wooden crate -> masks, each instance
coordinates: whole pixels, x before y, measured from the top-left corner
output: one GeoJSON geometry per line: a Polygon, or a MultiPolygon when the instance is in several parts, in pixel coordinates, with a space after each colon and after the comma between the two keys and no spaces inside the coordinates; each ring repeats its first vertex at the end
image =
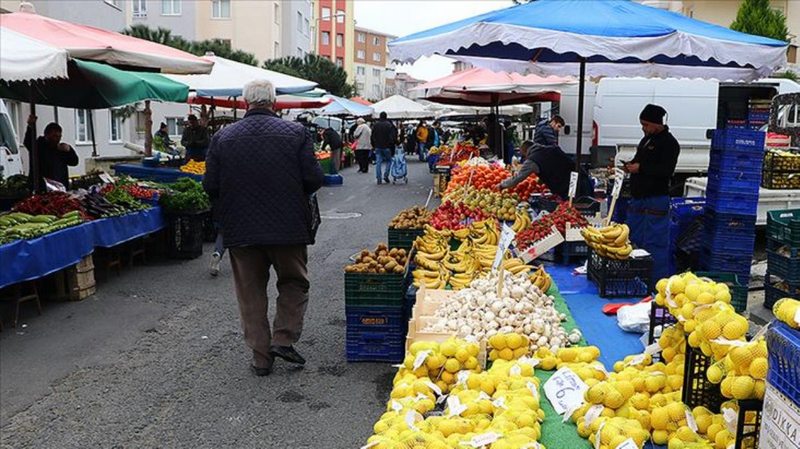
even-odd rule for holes
{"type": "Polygon", "coordinates": [[[96,292],[96,287],[94,273],[94,267],[92,255],[88,255],[82,259],[79,263],[58,272],[53,276],[51,282],[48,283],[45,296],[49,299],[61,301],[80,301],[92,295],[96,292]]]}

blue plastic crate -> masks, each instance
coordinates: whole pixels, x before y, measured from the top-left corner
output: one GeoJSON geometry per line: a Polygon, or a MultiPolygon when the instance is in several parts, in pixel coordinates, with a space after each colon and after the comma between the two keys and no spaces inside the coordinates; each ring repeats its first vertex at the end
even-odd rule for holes
{"type": "Polygon", "coordinates": [[[762,174],[761,170],[754,173],[747,173],[742,171],[718,172],[716,173],[708,172],[708,187],[722,192],[733,193],[754,194],[758,195],[761,181],[762,174]]]}
{"type": "Polygon", "coordinates": [[[345,312],[346,316],[348,332],[377,332],[390,333],[394,332],[406,334],[408,320],[403,306],[346,306],[345,312]]]}
{"type": "Polygon", "coordinates": [[[377,332],[348,332],[346,336],[346,358],[348,362],[381,362],[398,363],[403,360],[405,352],[405,335],[395,334],[388,334],[377,332]]]}
{"type": "Polygon", "coordinates": [[[777,320],[770,325],[766,336],[769,366],[767,377],[768,383],[774,387],[792,401],[796,406],[800,407],[800,332],[777,320]]]}
{"type": "Polygon", "coordinates": [[[756,227],[756,215],[740,214],[732,214],[720,213],[711,207],[705,209],[704,223],[706,228],[716,232],[722,232],[729,234],[754,235],[756,227]]]}
{"type": "Polygon", "coordinates": [[[757,212],[759,194],[757,189],[754,193],[747,193],[728,191],[721,191],[709,185],[706,190],[707,206],[720,213],[748,215],[755,215],[757,212]]]}
{"type": "Polygon", "coordinates": [[[709,248],[722,248],[731,253],[738,253],[741,255],[747,255],[752,256],[755,242],[755,234],[748,235],[733,234],[729,234],[722,232],[712,232],[707,230],[704,234],[704,244],[709,248]]]}
{"type": "Polygon", "coordinates": [[[746,151],[763,154],[766,136],[764,132],[741,129],[730,129],[715,130],[712,138],[711,147],[715,149],[734,149],[742,151],[746,151]]]}
{"type": "Polygon", "coordinates": [[[706,271],[723,272],[732,273],[738,275],[743,285],[747,284],[749,280],[751,264],[752,264],[752,249],[749,253],[724,251],[719,247],[710,247],[708,243],[704,242],[701,259],[703,267],[706,271]]]}
{"type": "Polygon", "coordinates": [[[763,154],[756,153],[748,151],[742,151],[734,149],[712,149],[710,153],[709,172],[717,170],[727,170],[753,172],[763,169],[763,154]]]}

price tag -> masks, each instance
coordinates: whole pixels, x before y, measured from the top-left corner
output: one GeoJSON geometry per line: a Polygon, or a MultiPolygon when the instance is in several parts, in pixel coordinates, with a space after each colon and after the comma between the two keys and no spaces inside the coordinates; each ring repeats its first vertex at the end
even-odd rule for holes
{"type": "Polygon", "coordinates": [[[742,347],[747,345],[748,343],[746,341],[736,340],[730,340],[723,338],[718,338],[711,341],[715,343],[722,345],[737,347],[742,347]]]}
{"type": "Polygon", "coordinates": [[[532,358],[527,356],[522,356],[522,357],[518,359],[517,363],[522,363],[527,364],[534,368],[540,364],[541,360],[535,357],[532,358]]]}
{"type": "Polygon", "coordinates": [[[380,443],[380,441],[375,441],[371,443],[369,443],[361,447],[360,449],[368,449],[373,447],[380,443]]]}
{"type": "Polygon", "coordinates": [[[797,325],[800,325],[800,308],[798,308],[793,318],[793,319],[797,325]]]}
{"type": "Polygon", "coordinates": [[[539,400],[539,396],[538,387],[532,382],[527,382],[527,386],[533,397],[537,400],[539,400]]]}
{"type": "Polygon", "coordinates": [[[620,169],[615,169],[615,177],[614,184],[612,188],[612,198],[619,198],[624,180],[624,172],[620,169]]]}
{"type": "Polygon", "coordinates": [[[505,399],[502,397],[501,397],[493,401],[492,402],[493,406],[497,408],[507,409],[508,408],[505,404],[505,399]]]}
{"type": "Polygon", "coordinates": [[[470,445],[475,448],[479,448],[487,446],[493,443],[498,440],[502,436],[496,433],[490,432],[483,434],[474,436],[470,442],[470,445]]]}
{"type": "Polygon", "coordinates": [[[590,366],[592,367],[592,368],[603,373],[608,377],[609,373],[605,367],[602,363],[603,362],[596,362],[590,366]]]}
{"type": "Polygon", "coordinates": [[[521,368],[519,365],[515,364],[509,369],[509,375],[514,376],[520,376],[522,372],[521,368]]]}
{"type": "Polygon", "coordinates": [[[446,405],[449,412],[448,417],[456,416],[460,416],[463,412],[467,410],[467,406],[463,405],[460,401],[457,396],[450,396],[447,398],[446,405]]]}
{"type": "Polygon", "coordinates": [[[419,430],[416,426],[417,422],[423,421],[423,417],[417,411],[411,410],[407,412],[404,420],[407,426],[412,430],[418,431],[419,430]]]}
{"type": "Polygon", "coordinates": [[[430,189],[428,197],[424,206],[425,209],[427,209],[432,198],[434,191],[433,187],[432,189],[430,189]]]}
{"type": "Polygon", "coordinates": [[[598,418],[599,418],[605,407],[601,404],[596,404],[589,408],[584,416],[584,424],[587,428],[598,418]]]}
{"type": "Polygon", "coordinates": [[[596,449],[600,449],[601,445],[601,438],[599,438],[604,427],[606,422],[602,422],[599,426],[597,431],[596,434],[594,448],[596,449]]]}
{"type": "Polygon", "coordinates": [[[391,409],[396,412],[398,412],[402,411],[403,408],[401,404],[395,400],[392,400],[390,404],[391,409]]]}
{"type": "Polygon", "coordinates": [[[467,382],[468,378],[471,372],[467,370],[463,370],[456,373],[456,380],[457,380],[456,384],[459,385],[465,385],[467,382]]]}
{"type": "Polygon", "coordinates": [[[108,183],[114,184],[115,182],[114,178],[105,172],[99,173],[99,177],[103,182],[108,183]]]}
{"type": "Polygon", "coordinates": [[[440,387],[434,383],[429,380],[426,380],[425,383],[437,396],[441,396],[442,395],[442,391],[440,387]]]}
{"type": "Polygon", "coordinates": [[[501,235],[500,235],[498,243],[498,247],[492,267],[492,273],[496,272],[502,262],[503,256],[511,244],[514,239],[515,235],[514,231],[511,227],[504,223],[502,227],[501,235]]]}
{"type": "Polygon", "coordinates": [[[691,429],[696,433],[698,432],[698,427],[695,419],[693,415],[689,410],[685,410],[685,415],[687,423],[687,426],[691,429]]]}
{"type": "Polygon", "coordinates": [[[736,434],[737,423],[738,419],[738,415],[733,409],[729,408],[723,408],[722,411],[723,418],[725,422],[727,428],[730,433],[734,435],[736,434]]]}
{"type": "Polygon", "coordinates": [[[555,372],[544,385],[545,394],[555,410],[557,414],[561,415],[571,409],[576,408],[576,403],[579,407],[583,402],[583,396],[588,387],[580,378],[580,377],[568,368],[564,367],[555,372]]]}
{"type": "Polygon", "coordinates": [[[659,343],[656,340],[656,342],[652,344],[647,346],[644,351],[645,354],[654,355],[658,353],[662,350],[659,343]]]}
{"type": "Polygon", "coordinates": [[[444,403],[448,397],[448,395],[444,394],[446,395],[442,395],[437,398],[436,403],[437,405],[440,404],[444,403]]]}
{"type": "Polygon", "coordinates": [[[632,366],[641,364],[645,359],[646,358],[646,354],[642,353],[635,356],[625,365],[628,366],[632,366]]]}
{"type": "Polygon", "coordinates": [[[574,198],[577,192],[577,190],[579,175],[578,173],[573,171],[570,175],[569,194],[570,199],[574,198]]]}
{"type": "Polygon", "coordinates": [[[414,361],[413,368],[415,370],[421,367],[425,362],[428,356],[431,352],[430,350],[424,350],[419,352],[416,356],[414,361]]]}
{"type": "Polygon", "coordinates": [[[615,449],[640,449],[632,438],[628,438],[628,439],[619,444],[615,449]]]}
{"type": "Polygon", "coordinates": [[[478,396],[478,399],[481,400],[487,400],[491,401],[492,400],[490,396],[484,392],[482,391],[481,391],[478,396]]]}

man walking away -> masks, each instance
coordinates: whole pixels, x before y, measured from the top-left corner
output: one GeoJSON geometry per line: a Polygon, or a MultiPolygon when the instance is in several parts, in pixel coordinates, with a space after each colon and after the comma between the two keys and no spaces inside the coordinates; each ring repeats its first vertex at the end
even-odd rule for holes
{"type": "Polygon", "coordinates": [[[429,131],[426,124],[424,120],[419,123],[419,124],[416,130],[417,149],[420,161],[427,161],[427,144],[429,131]]]}
{"type": "Polygon", "coordinates": [[[353,134],[356,144],[355,156],[359,166],[359,173],[368,173],[369,163],[369,155],[372,148],[371,137],[371,130],[362,117],[357,120],[357,127],[353,134]]]}
{"type": "Polygon", "coordinates": [[[312,136],[301,124],[283,120],[274,113],[275,91],[272,83],[266,80],[257,80],[244,85],[243,94],[248,110],[242,120],[221,130],[214,135],[209,152],[203,186],[219,209],[225,247],[229,249],[245,342],[253,351],[253,370],[258,377],[271,373],[274,357],[279,357],[291,363],[304,364],[306,360],[292,347],[300,338],[308,300],[309,282],[307,267],[307,245],[312,242],[309,196],[322,186],[324,176],[314,154],[312,136]],[[273,267],[277,276],[277,308],[272,330],[267,318],[269,269],[273,267]]]}
{"type": "Polygon", "coordinates": [[[376,170],[377,184],[382,184],[382,182],[389,183],[389,176],[391,164],[392,153],[397,143],[397,130],[393,124],[388,120],[386,112],[381,112],[379,120],[373,124],[371,138],[371,142],[376,154],[376,170]],[[386,164],[385,171],[382,172],[382,164],[386,164]]]}
{"type": "Polygon", "coordinates": [[[192,114],[188,116],[188,123],[183,132],[181,143],[186,149],[186,161],[193,160],[200,162],[205,161],[207,149],[209,144],[209,136],[208,129],[200,124],[196,116],[192,114]]]}

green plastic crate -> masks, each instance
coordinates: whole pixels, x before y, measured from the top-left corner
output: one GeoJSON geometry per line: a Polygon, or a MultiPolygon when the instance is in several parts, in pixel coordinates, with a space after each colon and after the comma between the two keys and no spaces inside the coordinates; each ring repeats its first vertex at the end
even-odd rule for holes
{"type": "Polygon", "coordinates": [[[410,250],[416,238],[424,234],[424,229],[398,229],[388,228],[388,244],[389,248],[400,248],[410,250]]]}
{"type": "Polygon", "coordinates": [[[800,209],[793,209],[789,210],[776,210],[767,212],[767,229],[766,234],[769,239],[772,239],[782,244],[788,245],[793,248],[800,248],[800,209]]]}
{"type": "Polygon", "coordinates": [[[371,305],[394,306],[402,306],[404,299],[404,294],[403,290],[404,280],[404,274],[383,274],[361,273],[345,273],[345,304],[354,306],[371,305]]]}
{"type": "Polygon", "coordinates": [[[712,272],[698,272],[694,273],[699,277],[703,277],[708,278],[716,282],[724,283],[728,285],[731,293],[731,304],[737,312],[741,312],[745,311],[747,307],[748,291],[748,285],[742,285],[737,275],[732,273],[712,272]]]}

